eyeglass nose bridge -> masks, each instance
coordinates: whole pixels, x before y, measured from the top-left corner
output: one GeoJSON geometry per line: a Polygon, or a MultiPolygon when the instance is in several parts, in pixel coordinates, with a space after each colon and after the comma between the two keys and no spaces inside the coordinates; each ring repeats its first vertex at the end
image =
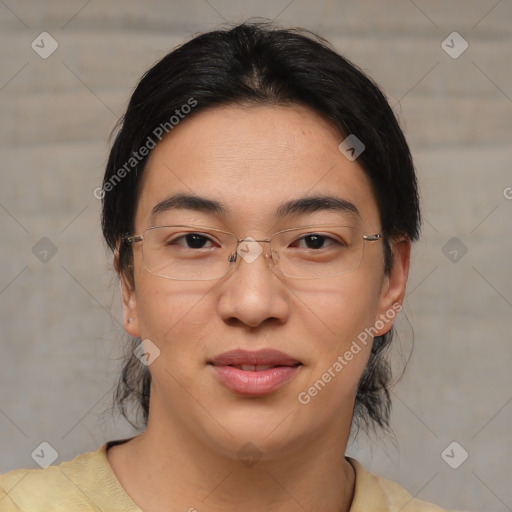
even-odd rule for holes
{"type": "Polygon", "coordinates": [[[279,260],[279,256],[277,252],[272,249],[270,245],[271,241],[269,238],[265,239],[255,239],[250,237],[248,238],[236,239],[236,246],[234,252],[229,256],[228,261],[232,263],[236,262],[238,258],[238,250],[240,243],[244,242],[257,243],[268,243],[270,249],[269,253],[265,252],[265,259],[270,257],[273,264],[277,265],[279,260]]]}

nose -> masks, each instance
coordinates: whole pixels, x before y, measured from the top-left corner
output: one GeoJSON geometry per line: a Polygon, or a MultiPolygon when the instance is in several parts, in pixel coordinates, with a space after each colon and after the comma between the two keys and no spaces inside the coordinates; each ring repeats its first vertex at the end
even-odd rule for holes
{"type": "Polygon", "coordinates": [[[283,324],[289,318],[290,300],[288,289],[279,274],[270,270],[274,263],[267,240],[256,240],[249,238],[240,241],[236,254],[236,267],[233,272],[229,273],[219,288],[220,294],[218,305],[218,311],[223,320],[231,323],[238,322],[254,328],[266,322],[272,321],[283,324]]]}

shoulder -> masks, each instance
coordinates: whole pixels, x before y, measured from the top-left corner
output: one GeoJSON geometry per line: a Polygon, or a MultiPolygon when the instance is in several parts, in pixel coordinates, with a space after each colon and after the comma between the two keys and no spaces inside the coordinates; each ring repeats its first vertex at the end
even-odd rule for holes
{"type": "Polygon", "coordinates": [[[348,458],[355,470],[356,476],[355,492],[350,512],[365,512],[369,510],[378,510],[382,512],[448,512],[448,511],[428,502],[415,498],[398,484],[366,471],[356,459],[348,458]]]}
{"type": "Polygon", "coordinates": [[[116,478],[108,462],[106,455],[107,443],[95,451],[81,454],[70,461],[64,462],[57,466],[50,466],[44,469],[18,469],[0,476],[0,511],[5,512],[61,512],[65,510],[81,511],[85,512],[103,510],[124,512],[128,511],[141,512],[127,496],[116,478]]]}

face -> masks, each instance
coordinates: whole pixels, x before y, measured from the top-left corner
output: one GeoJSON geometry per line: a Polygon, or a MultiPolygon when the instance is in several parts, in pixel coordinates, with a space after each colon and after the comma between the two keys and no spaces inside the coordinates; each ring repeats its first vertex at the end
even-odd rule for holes
{"type": "MultiPolygon", "coordinates": [[[[359,267],[349,273],[321,279],[293,279],[271,270],[268,243],[261,242],[262,254],[251,262],[239,257],[225,277],[207,281],[186,281],[166,279],[146,271],[140,243],[133,245],[134,259],[133,285],[122,279],[125,329],[133,336],[151,340],[161,353],[149,367],[153,380],[148,428],[195,439],[214,450],[234,456],[249,441],[267,456],[305,447],[315,439],[326,441],[348,437],[357,386],[371,351],[371,335],[387,333],[403,297],[408,267],[409,243],[403,240],[393,242],[395,264],[391,273],[385,276],[383,241],[364,242],[364,254],[359,267]],[[251,364],[279,366],[275,369],[258,366],[258,376],[251,364]]],[[[179,224],[206,226],[235,234],[239,238],[268,239],[271,234],[294,227],[352,222],[366,235],[381,233],[381,222],[370,182],[356,160],[351,162],[337,149],[343,138],[329,123],[307,108],[266,106],[231,107],[225,106],[199,113],[181,123],[150,153],[136,210],[135,231],[137,235],[152,226],[179,224]],[[295,210],[279,217],[279,208],[284,202],[328,196],[353,205],[358,213],[323,208],[295,210]],[[222,206],[214,212],[191,207],[154,208],[176,194],[199,196],[222,206]]]]}

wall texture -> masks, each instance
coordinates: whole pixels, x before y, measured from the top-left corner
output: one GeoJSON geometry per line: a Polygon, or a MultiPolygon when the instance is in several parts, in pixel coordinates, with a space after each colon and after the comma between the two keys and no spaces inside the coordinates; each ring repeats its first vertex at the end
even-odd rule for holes
{"type": "Polygon", "coordinates": [[[500,511],[512,509],[511,462],[512,391],[510,384],[512,313],[512,171],[512,1],[470,0],[258,1],[193,0],[186,2],[155,0],[149,2],[80,0],[35,2],[4,0],[0,1],[0,141],[1,159],[0,214],[1,238],[0,295],[0,473],[16,467],[36,467],[30,453],[44,440],[58,451],[57,463],[109,440],[133,435],[131,428],[108,413],[124,339],[120,325],[117,289],[110,262],[100,236],[99,203],[92,191],[99,185],[108,150],[107,137],[125,106],[138,77],[159,58],[194,33],[253,16],[271,17],[283,24],[304,26],[330,39],[339,51],[362,67],[382,85],[405,130],[417,164],[425,218],[422,241],[415,246],[405,312],[399,321],[400,341],[406,354],[414,341],[414,350],[406,373],[393,392],[395,439],[360,437],[348,450],[373,470],[399,482],[417,496],[456,509],[500,511]]]}

